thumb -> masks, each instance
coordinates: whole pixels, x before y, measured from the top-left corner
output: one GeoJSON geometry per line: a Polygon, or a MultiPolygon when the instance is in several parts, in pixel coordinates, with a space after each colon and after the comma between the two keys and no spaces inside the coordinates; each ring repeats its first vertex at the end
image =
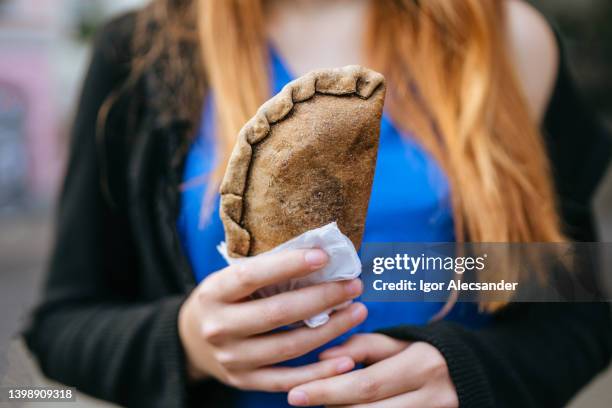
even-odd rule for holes
{"type": "Polygon", "coordinates": [[[326,350],[318,356],[322,360],[344,356],[350,357],[357,363],[371,364],[390,357],[404,350],[410,343],[394,339],[386,335],[373,333],[371,334],[358,334],[353,336],[343,344],[326,350]]]}

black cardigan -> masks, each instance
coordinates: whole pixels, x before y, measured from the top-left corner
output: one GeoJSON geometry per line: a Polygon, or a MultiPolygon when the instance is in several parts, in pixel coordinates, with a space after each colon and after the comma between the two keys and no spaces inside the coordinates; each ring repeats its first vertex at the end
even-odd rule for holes
{"type": "MultiPolygon", "coordinates": [[[[110,23],[98,34],[74,125],[69,165],[59,207],[55,244],[42,299],[24,336],[46,375],[92,395],[124,405],[150,407],[231,406],[232,390],[215,381],[187,386],[183,352],[177,330],[177,312],[195,283],[188,263],[182,251],[175,226],[179,196],[177,192],[188,136],[197,124],[171,111],[173,90],[165,91],[154,66],[118,100],[108,117],[104,139],[96,140],[96,118],[103,101],[127,79],[130,57],[129,39],[135,23],[131,14],[110,23]]],[[[443,321],[423,327],[395,327],[386,332],[398,338],[429,341],[445,355],[462,407],[518,406],[522,407],[561,406],[608,364],[612,347],[612,326],[607,303],[560,304],[513,304],[495,315],[490,325],[483,330],[471,330],[454,323],[443,321]]],[[[563,61],[545,122],[545,133],[567,232],[577,240],[595,241],[590,200],[609,160],[610,139],[580,102],[563,61]]]]}

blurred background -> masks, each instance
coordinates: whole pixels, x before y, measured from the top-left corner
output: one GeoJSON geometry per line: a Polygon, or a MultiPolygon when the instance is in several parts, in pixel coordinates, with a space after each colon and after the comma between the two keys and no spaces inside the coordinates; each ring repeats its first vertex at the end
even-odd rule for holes
{"type": "MultiPolygon", "coordinates": [[[[67,145],[67,136],[84,72],[87,66],[91,38],[97,27],[111,16],[142,5],[147,0],[0,0],[0,386],[39,384],[46,383],[33,364],[23,346],[15,334],[23,323],[31,306],[35,303],[51,241],[52,219],[55,197],[62,177],[67,145]]],[[[534,4],[551,17],[564,36],[572,70],[586,99],[612,131],[612,0],[532,0],[534,4]]],[[[612,370],[600,377],[573,402],[572,407],[612,407],[612,370]]],[[[604,241],[612,242],[612,170],[608,174],[597,196],[596,207],[599,227],[604,241]]],[[[108,406],[84,396],[79,396],[75,407],[108,406]]]]}

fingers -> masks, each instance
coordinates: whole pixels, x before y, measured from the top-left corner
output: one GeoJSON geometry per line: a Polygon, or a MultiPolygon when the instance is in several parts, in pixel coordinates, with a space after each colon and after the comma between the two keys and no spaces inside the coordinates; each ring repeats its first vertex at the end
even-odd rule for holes
{"type": "Polygon", "coordinates": [[[459,408],[459,401],[456,392],[433,385],[434,386],[426,386],[415,391],[405,393],[370,403],[362,403],[343,405],[339,405],[327,406],[330,408],[418,408],[424,407],[447,408],[459,408]]]}
{"type": "Polygon", "coordinates": [[[267,298],[229,305],[217,313],[216,336],[219,340],[230,337],[244,337],[265,332],[309,318],[359,296],[362,290],[362,283],[358,279],[349,281],[325,283],[288,292],[283,293],[267,298]]]}
{"type": "Polygon", "coordinates": [[[356,362],[368,364],[374,363],[392,356],[404,350],[410,343],[397,340],[385,335],[375,334],[358,334],[351,337],[348,341],[341,345],[325,350],[320,356],[321,359],[335,358],[342,356],[346,356],[350,357],[356,362]]]}
{"type": "Polygon", "coordinates": [[[333,314],[330,319],[325,325],[313,328],[304,327],[288,331],[255,337],[237,343],[228,347],[227,356],[220,356],[227,368],[236,370],[269,365],[292,359],[301,356],[330,341],[364,321],[367,315],[367,309],[363,304],[355,303],[347,308],[333,314]]]}
{"type": "Polygon", "coordinates": [[[213,296],[217,299],[232,302],[241,299],[250,295],[258,289],[273,284],[286,281],[292,278],[304,276],[324,266],[328,260],[327,254],[318,248],[308,250],[298,250],[284,251],[274,254],[254,257],[228,267],[221,271],[209,276],[208,290],[205,296],[213,296]]]}
{"type": "Polygon", "coordinates": [[[287,392],[292,388],[300,384],[341,374],[354,369],[354,363],[350,358],[344,357],[327,360],[300,367],[268,367],[237,374],[231,378],[230,384],[238,388],[245,390],[255,390],[271,392],[287,392]]]}
{"type": "Polygon", "coordinates": [[[400,395],[374,402],[370,403],[343,405],[337,405],[329,406],[329,408],[409,408],[436,407],[442,408],[446,406],[433,404],[433,402],[429,397],[428,393],[418,389],[417,391],[406,393],[400,395]]]}
{"type": "Polygon", "coordinates": [[[403,352],[393,357],[383,360],[364,369],[350,372],[346,374],[301,385],[292,390],[289,394],[289,402],[296,406],[337,405],[373,402],[418,389],[425,383],[426,379],[414,373],[407,372],[406,367],[413,365],[410,360],[414,359],[414,365],[419,361],[410,353],[403,352]]]}

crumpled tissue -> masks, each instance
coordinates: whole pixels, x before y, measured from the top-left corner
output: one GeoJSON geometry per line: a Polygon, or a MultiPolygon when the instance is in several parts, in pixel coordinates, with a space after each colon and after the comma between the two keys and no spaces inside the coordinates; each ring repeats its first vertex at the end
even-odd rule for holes
{"type": "MultiPolygon", "coordinates": [[[[308,231],[268,251],[257,255],[262,256],[276,253],[283,250],[320,248],[329,255],[329,261],[326,266],[306,276],[289,280],[280,284],[272,285],[262,288],[255,293],[256,297],[268,297],[279,293],[297,289],[325,282],[347,280],[357,278],[361,273],[362,265],[357,253],[350,239],[339,230],[335,221],[322,227],[308,231]]],[[[330,313],[348,306],[351,300],[317,315],[305,320],[305,324],[312,328],[320,326],[328,322],[330,313]]],[[[218,251],[230,265],[244,261],[247,258],[233,258],[228,255],[225,241],[216,246],[218,251]]]]}

